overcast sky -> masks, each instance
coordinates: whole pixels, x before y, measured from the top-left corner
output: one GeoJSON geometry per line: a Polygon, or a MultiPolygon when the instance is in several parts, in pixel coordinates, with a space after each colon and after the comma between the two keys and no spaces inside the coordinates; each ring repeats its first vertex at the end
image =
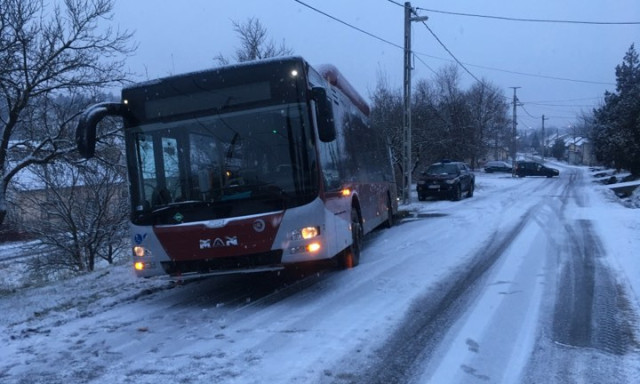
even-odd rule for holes
{"type": "MultiPolygon", "coordinates": [[[[615,90],[615,66],[619,64],[633,42],[640,52],[640,25],[596,24],[558,22],[532,22],[447,14],[440,11],[507,18],[562,21],[601,22],[640,22],[640,2],[636,0],[538,0],[534,1],[494,0],[415,0],[410,3],[421,16],[428,16],[427,27],[421,22],[412,22],[412,47],[417,56],[412,80],[431,79],[435,71],[455,62],[443,45],[477,78],[487,80],[503,90],[506,97],[513,98],[513,87],[520,87],[516,93],[524,106],[518,109],[518,128],[539,128],[545,114],[545,128],[569,126],[581,110],[589,111],[600,103],[606,90],[615,90]]],[[[116,0],[114,21],[119,28],[133,31],[139,50],[128,61],[129,68],[142,80],[208,68],[217,65],[213,58],[220,53],[231,58],[239,44],[238,36],[233,30],[232,21],[244,21],[252,17],[259,18],[276,44],[282,42],[313,65],[333,63],[368,100],[381,74],[386,77],[390,86],[401,90],[402,84],[404,16],[403,1],[372,0],[193,0],[178,2],[171,0],[116,0]],[[367,32],[363,33],[343,23],[367,32]]],[[[462,88],[468,88],[476,80],[462,68],[462,88]]]]}

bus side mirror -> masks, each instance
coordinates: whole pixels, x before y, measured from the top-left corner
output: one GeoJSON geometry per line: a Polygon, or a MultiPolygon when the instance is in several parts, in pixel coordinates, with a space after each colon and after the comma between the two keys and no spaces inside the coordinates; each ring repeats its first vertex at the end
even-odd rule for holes
{"type": "Polygon", "coordinates": [[[97,124],[105,117],[108,115],[117,115],[122,116],[123,104],[106,102],[94,105],[85,110],[80,117],[76,130],[76,142],[78,150],[81,156],[87,159],[93,157],[95,153],[97,124]]]}
{"type": "Polygon", "coordinates": [[[316,114],[319,138],[323,142],[331,142],[335,140],[336,136],[332,103],[327,96],[326,89],[322,87],[314,87],[312,90],[312,96],[316,103],[316,114]]]}

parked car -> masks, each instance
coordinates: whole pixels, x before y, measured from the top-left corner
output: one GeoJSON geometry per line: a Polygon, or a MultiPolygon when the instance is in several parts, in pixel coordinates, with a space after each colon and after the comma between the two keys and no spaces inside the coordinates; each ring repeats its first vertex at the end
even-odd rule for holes
{"type": "Polygon", "coordinates": [[[548,167],[540,163],[533,161],[516,161],[515,173],[518,177],[533,176],[545,176],[549,178],[555,176],[559,176],[559,170],[554,168],[548,167]]]}
{"type": "Polygon", "coordinates": [[[472,197],[475,189],[475,175],[468,165],[462,162],[443,161],[431,165],[423,172],[417,182],[417,192],[419,201],[423,201],[428,197],[446,197],[452,200],[456,201],[461,199],[464,191],[467,197],[472,197]]]}
{"type": "Polygon", "coordinates": [[[484,170],[487,173],[499,172],[512,173],[513,168],[512,165],[503,161],[490,161],[485,164],[484,170]]]}

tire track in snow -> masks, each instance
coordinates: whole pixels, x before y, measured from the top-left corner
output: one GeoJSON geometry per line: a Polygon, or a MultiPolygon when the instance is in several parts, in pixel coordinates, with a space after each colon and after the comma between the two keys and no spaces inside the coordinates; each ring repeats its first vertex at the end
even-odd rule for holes
{"type": "Polygon", "coordinates": [[[601,262],[604,255],[599,239],[592,229],[591,221],[579,220],[576,229],[568,226],[566,229],[571,239],[569,246],[569,254],[559,278],[554,317],[553,340],[560,345],[594,349],[618,355],[624,355],[634,345],[633,334],[629,320],[620,315],[620,306],[624,306],[625,299],[610,270],[601,262]]]}
{"type": "Polygon", "coordinates": [[[397,329],[373,355],[372,362],[368,363],[366,371],[356,374],[345,374],[346,377],[358,377],[358,379],[349,381],[353,383],[382,384],[408,382],[416,365],[429,358],[450,327],[479,292],[477,288],[491,267],[496,263],[543,203],[542,202],[531,206],[510,230],[495,233],[486,246],[473,257],[471,262],[461,266],[451,274],[452,278],[441,281],[439,289],[433,290],[416,300],[397,329]]]}
{"type": "Polygon", "coordinates": [[[562,191],[559,202],[554,208],[557,213],[555,230],[558,241],[556,245],[557,273],[549,284],[547,294],[551,299],[547,306],[549,321],[540,328],[537,347],[530,358],[530,363],[521,379],[521,383],[562,382],[618,383],[633,382],[625,371],[625,360],[637,350],[638,343],[633,326],[636,322],[635,314],[631,311],[624,289],[608,265],[606,252],[590,220],[574,220],[569,214],[572,204],[580,208],[588,208],[590,199],[579,192],[585,186],[582,172],[574,170],[569,176],[569,181],[562,191]]]}

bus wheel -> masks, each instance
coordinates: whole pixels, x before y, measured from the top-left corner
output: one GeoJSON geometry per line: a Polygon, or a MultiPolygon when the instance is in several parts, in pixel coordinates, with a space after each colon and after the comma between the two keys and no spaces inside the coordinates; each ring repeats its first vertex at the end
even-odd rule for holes
{"type": "Polygon", "coordinates": [[[353,268],[359,264],[363,238],[363,231],[358,212],[356,208],[352,206],[351,215],[351,222],[352,242],[351,246],[344,251],[341,262],[341,267],[345,269],[353,268]]]}
{"type": "Polygon", "coordinates": [[[390,228],[394,225],[394,221],[393,210],[390,197],[388,195],[387,198],[387,207],[386,205],[388,215],[387,219],[383,224],[384,228],[390,228]]]}

